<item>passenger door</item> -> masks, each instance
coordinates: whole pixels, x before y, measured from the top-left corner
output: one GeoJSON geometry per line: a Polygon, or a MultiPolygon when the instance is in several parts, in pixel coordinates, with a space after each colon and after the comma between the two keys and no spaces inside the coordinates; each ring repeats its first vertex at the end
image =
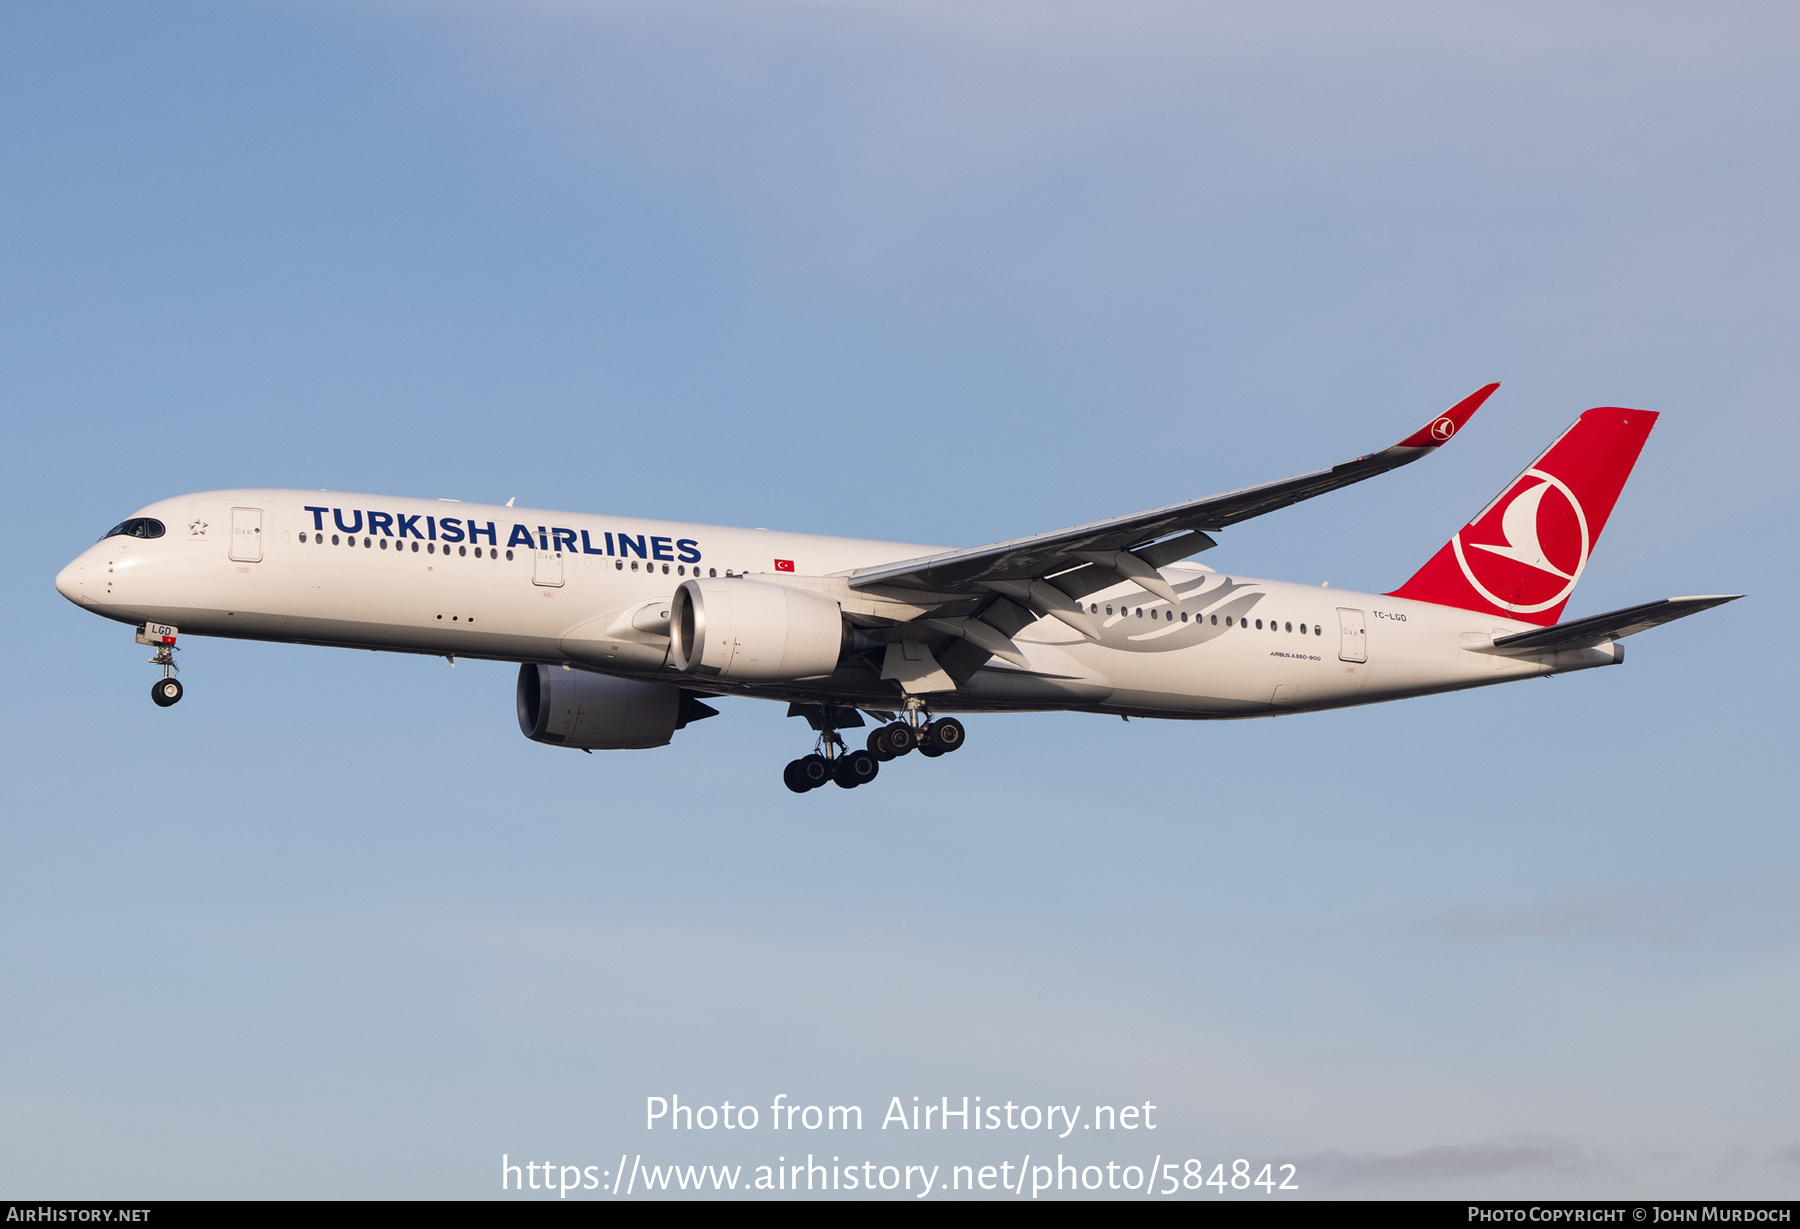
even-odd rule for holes
{"type": "Polygon", "coordinates": [[[1340,659],[1347,662],[1363,663],[1367,661],[1365,612],[1359,609],[1338,608],[1340,627],[1340,659]]]}
{"type": "Polygon", "coordinates": [[[534,562],[533,583],[538,586],[551,587],[561,587],[563,583],[563,553],[559,551],[546,551],[540,550],[534,552],[534,562]]]}
{"type": "Polygon", "coordinates": [[[231,535],[229,558],[234,561],[245,562],[260,562],[262,557],[260,532],[261,528],[261,510],[257,508],[234,507],[231,511],[231,535]]]}

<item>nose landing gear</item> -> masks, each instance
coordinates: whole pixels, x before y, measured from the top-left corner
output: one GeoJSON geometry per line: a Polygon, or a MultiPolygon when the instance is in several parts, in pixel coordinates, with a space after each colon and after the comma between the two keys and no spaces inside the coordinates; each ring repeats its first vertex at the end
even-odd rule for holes
{"type": "Polygon", "coordinates": [[[178,702],[184,694],[182,684],[173,675],[179,674],[179,669],[174,663],[173,654],[177,649],[176,641],[178,629],[172,625],[146,624],[137,628],[136,643],[152,646],[157,650],[149,663],[162,667],[163,677],[154,682],[151,692],[153,702],[159,707],[169,707],[178,702]]]}

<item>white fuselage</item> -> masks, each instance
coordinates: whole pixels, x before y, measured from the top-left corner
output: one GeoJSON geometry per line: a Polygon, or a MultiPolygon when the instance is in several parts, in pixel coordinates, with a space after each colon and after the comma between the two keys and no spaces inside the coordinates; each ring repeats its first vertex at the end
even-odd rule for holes
{"type": "MultiPolygon", "coordinates": [[[[167,526],[161,538],[108,537],[81,554],[56,578],[59,591],[86,609],[123,623],[173,623],[180,633],[563,665],[712,692],[889,709],[900,704],[898,687],[865,666],[844,667],[828,678],[754,687],[683,675],[669,663],[666,610],[676,586],[689,576],[752,576],[781,583],[803,583],[936,552],[930,546],[326,491],[236,490],[180,496],[140,510],[167,526]]],[[[1194,563],[1179,563],[1160,570],[1182,599],[1176,606],[1128,583],[1085,597],[1102,639],[1091,642],[1055,618],[1039,620],[1013,636],[1030,669],[993,658],[959,689],[929,696],[930,708],[946,712],[1066,709],[1176,718],[1237,718],[1366,703],[1613,663],[1623,657],[1618,645],[1523,660],[1481,651],[1493,638],[1532,626],[1444,606],[1328,588],[1229,576],[1194,563]]]]}

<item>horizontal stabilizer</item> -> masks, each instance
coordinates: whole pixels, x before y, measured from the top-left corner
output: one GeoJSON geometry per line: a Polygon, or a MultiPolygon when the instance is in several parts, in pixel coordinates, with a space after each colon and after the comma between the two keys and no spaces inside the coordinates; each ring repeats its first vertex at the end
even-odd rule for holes
{"type": "Polygon", "coordinates": [[[1739,599],[1740,594],[1673,597],[1535,630],[1499,637],[1494,640],[1491,651],[1510,656],[1538,655],[1595,646],[1609,640],[1615,640],[1739,599]]]}

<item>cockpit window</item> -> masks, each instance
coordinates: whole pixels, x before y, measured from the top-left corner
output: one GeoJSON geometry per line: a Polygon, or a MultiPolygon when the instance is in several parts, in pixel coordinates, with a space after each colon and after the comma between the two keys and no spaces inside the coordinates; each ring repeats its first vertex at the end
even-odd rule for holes
{"type": "Polygon", "coordinates": [[[117,536],[126,536],[147,539],[159,538],[165,534],[166,530],[162,522],[153,518],[143,517],[136,517],[124,521],[107,532],[101,540],[117,536]]]}

